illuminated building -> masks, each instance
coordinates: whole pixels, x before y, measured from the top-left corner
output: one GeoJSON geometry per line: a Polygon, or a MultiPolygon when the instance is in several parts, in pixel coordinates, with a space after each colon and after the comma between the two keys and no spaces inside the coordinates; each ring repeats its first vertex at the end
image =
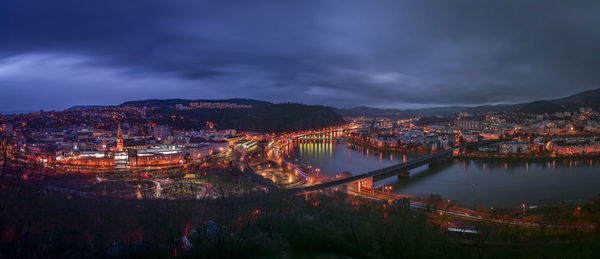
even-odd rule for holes
{"type": "Polygon", "coordinates": [[[152,148],[146,149],[136,149],[130,150],[130,156],[128,157],[130,166],[142,166],[178,164],[182,164],[185,159],[185,150],[178,148],[174,146],[163,146],[161,147],[152,148]]]}
{"type": "Polygon", "coordinates": [[[591,140],[582,140],[577,142],[560,140],[561,141],[554,141],[550,144],[553,150],[560,155],[570,155],[591,154],[596,154],[600,153],[600,142],[595,141],[591,140]]]}
{"type": "Polygon", "coordinates": [[[232,103],[207,102],[192,102],[189,104],[189,108],[194,109],[245,109],[252,108],[252,106],[251,105],[247,105],[232,103]]]}
{"type": "Polygon", "coordinates": [[[229,142],[221,142],[199,143],[189,144],[186,148],[188,154],[190,155],[191,159],[199,159],[203,157],[208,156],[212,154],[219,153],[225,151],[229,148],[229,142]]]}
{"type": "Polygon", "coordinates": [[[459,130],[479,130],[483,128],[483,121],[481,120],[470,119],[468,120],[461,118],[457,120],[456,121],[456,129],[459,130]]]}
{"type": "Polygon", "coordinates": [[[156,125],[153,130],[153,137],[160,141],[165,140],[170,134],[170,130],[168,125],[156,125]]]}
{"type": "Polygon", "coordinates": [[[479,137],[479,133],[477,132],[465,131],[461,131],[461,137],[462,135],[464,141],[469,142],[473,142],[478,141],[479,137]]]}
{"type": "Polygon", "coordinates": [[[505,154],[526,153],[529,151],[529,143],[516,141],[511,141],[507,142],[503,142],[499,144],[498,148],[499,152],[505,154]]]}

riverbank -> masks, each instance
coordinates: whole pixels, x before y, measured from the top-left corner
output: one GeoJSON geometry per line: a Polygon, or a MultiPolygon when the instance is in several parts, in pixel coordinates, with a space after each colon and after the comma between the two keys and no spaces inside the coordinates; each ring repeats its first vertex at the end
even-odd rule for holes
{"type": "MultiPolygon", "coordinates": [[[[565,155],[545,155],[525,156],[503,155],[501,156],[485,154],[472,154],[461,155],[461,154],[452,156],[458,159],[482,160],[495,161],[510,161],[533,162],[543,162],[555,160],[575,160],[596,159],[600,159],[600,154],[565,155]]],[[[347,143],[372,150],[378,152],[397,152],[409,155],[425,155],[435,153],[428,149],[425,148],[421,150],[413,148],[407,149],[388,147],[379,147],[373,146],[367,143],[350,139],[346,139],[347,143]]]]}
{"type": "Polygon", "coordinates": [[[457,159],[475,160],[492,161],[509,161],[513,162],[517,161],[522,162],[545,162],[559,160],[579,160],[596,159],[600,159],[600,154],[590,155],[566,156],[537,156],[533,157],[527,156],[499,156],[477,155],[457,155],[452,156],[457,159]]]}
{"type": "Polygon", "coordinates": [[[354,139],[347,138],[349,139],[345,139],[346,142],[352,145],[370,149],[375,151],[388,152],[394,152],[403,153],[409,155],[421,155],[432,154],[431,149],[425,148],[403,148],[383,147],[379,147],[373,146],[368,143],[361,141],[357,141],[354,139]]]}

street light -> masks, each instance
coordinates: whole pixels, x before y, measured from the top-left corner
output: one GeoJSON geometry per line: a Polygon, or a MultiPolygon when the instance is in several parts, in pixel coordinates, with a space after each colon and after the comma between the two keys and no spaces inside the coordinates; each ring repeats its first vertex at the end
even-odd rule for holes
{"type": "Polygon", "coordinates": [[[384,191],[387,191],[389,194],[392,189],[392,186],[383,186],[384,191]]]}

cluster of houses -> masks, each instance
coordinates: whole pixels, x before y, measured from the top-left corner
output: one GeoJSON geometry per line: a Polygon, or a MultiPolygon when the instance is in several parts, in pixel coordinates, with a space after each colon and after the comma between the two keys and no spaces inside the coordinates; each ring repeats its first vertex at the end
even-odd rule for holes
{"type": "Polygon", "coordinates": [[[65,128],[58,128],[35,130],[28,130],[26,135],[12,135],[13,141],[25,157],[32,160],[50,163],[95,167],[135,167],[144,166],[175,165],[201,159],[210,155],[228,150],[232,143],[242,138],[235,130],[205,130],[195,131],[171,130],[165,125],[155,125],[143,134],[138,127],[130,127],[126,122],[114,130],[107,130],[84,126],[76,126],[65,128]]]}
{"type": "Polygon", "coordinates": [[[416,119],[394,121],[389,119],[380,118],[375,120],[366,118],[358,119],[357,123],[362,123],[363,130],[358,133],[358,138],[364,141],[368,141],[369,145],[380,148],[392,148],[399,149],[418,146],[431,151],[447,149],[459,143],[470,142],[492,139],[507,139],[509,140],[493,145],[479,148],[479,152],[493,153],[501,155],[514,154],[536,154],[566,156],[592,154],[600,154],[600,125],[599,114],[588,108],[582,108],[580,113],[572,112],[564,112],[549,114],[503,114],[473,115],[462,113],[448,120],[438,120],[442,123],[422,125],[417,126],[416,119]]]}

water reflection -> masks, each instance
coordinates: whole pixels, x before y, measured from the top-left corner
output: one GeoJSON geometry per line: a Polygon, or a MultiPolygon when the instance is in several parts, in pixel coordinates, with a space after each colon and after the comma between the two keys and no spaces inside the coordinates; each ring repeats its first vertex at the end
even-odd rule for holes
{"type": "Polygon", "coordinates": [[[512,163],[491,161],[453,161],[448,164],[429,168],[420,173],[404,179],[387,179],[384,183],[396,185],[397,193],[424,196],[432,193],[439,194],[448,199],[456,200],[462,204],[474,206],[478,205],[489,206],[518,207],[522,202],[539,205],[555,203],[561,201],[582,202],[594,195],[600,194],[598,187],[600,183],[600,171],[595,161],[571,160],[557,160],[550,162],[516,162],[512,163]]]}
{"type": "MultiPolygon", "coordinates": [[[[517,207],[523,202],[530,204],[554,203],[558,201],[583,201],[594,195],[599,194],[600,173],[598,160],[558,160],[534,162],[518,162],[463,160],[451,161],[445,164],[412,170],[410,177],[399,178],[391,177],[375,184],[393,184],[395,193],[425,196],[429,194],[440,194],[446,199],[452,199],[466,205],[517,207]]],[[[344,171],[349,171],[354,175],[414,159],[417,156],[391,152],[380,151],[352,145],[342,141],[326,140],[328,141],[308,141],[296,142],[290,146],[288,156],[299,163],[308,164],[321,169],[322,173],[332,177],[344,171]]]]}
{"type": "Polygon", "coordinates": [[[407,160],[407,155],[393,152],[380,151],[360,146],[353,145],[343,141],[330,140],[322,141],[314,141],[300,140],[294,142],[287,151],[287,157],[301,164],[308,164],[321,169],[321,173],[331,177],[344,171],[349,171],[353,174],[360,174],[372,170],[400,163],[407,160]]]}

